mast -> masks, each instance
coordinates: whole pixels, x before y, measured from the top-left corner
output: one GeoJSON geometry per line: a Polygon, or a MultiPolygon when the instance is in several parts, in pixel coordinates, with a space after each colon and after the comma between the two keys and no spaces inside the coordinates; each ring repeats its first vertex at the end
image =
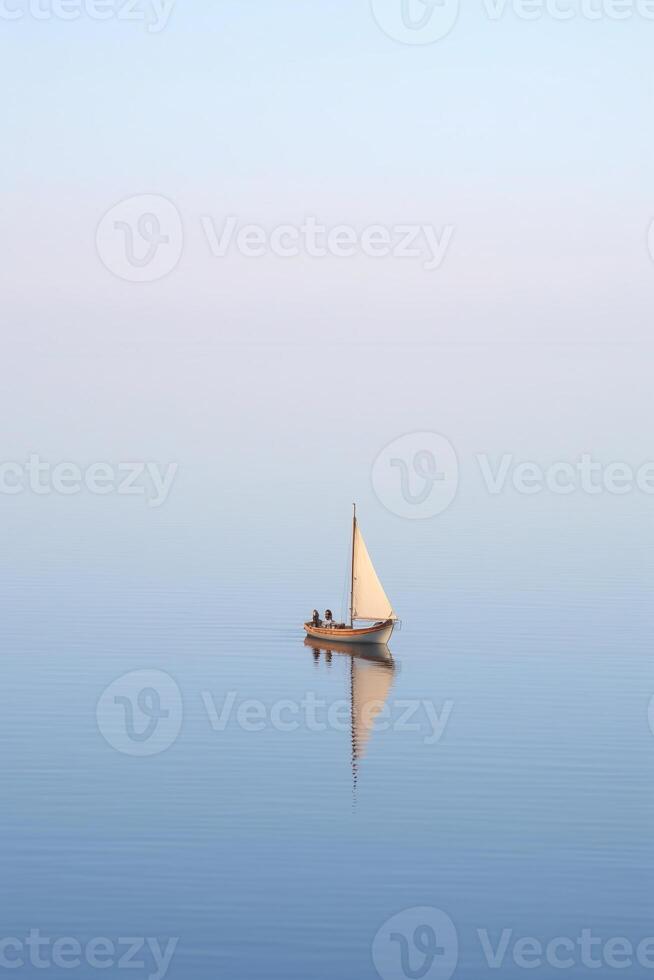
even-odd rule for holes
{"type": "Polygon", "coordinates": [[[354,621],[353,617],[354,609],[354,560],[355,556],[354,551],[355,547],[356,527],[356,503],[353,503],[353,518],[352,541],[351,572],[351,582],[350,605],[350,627],[352,627],[354,621]]]}

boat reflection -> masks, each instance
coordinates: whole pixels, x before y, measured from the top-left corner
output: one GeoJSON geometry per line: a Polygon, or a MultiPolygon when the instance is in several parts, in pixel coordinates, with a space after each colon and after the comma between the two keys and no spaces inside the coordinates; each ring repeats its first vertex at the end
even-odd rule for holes
{"type": "Polygon", "coordinates": [[[326,646],[325,641],[306,637],[304,645],[311,648],[316,662],[324,655],[325,663],[330,667],[334,655],[350,656],[350,705],[351,709],[352,775],[355,790],[358,777],[358,765],[364,755],[376,719],[384,707],[393,683],[396,666],[388,646],[384,644],[362,645],[332,641],[326,646]]]}

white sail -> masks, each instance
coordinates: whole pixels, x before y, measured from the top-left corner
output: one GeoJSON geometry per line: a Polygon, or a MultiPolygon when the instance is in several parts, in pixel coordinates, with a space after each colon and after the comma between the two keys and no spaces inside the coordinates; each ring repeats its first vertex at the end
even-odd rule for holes
{"type": "Polygon", "coordinates": [[[353,605],[352,618],[367,620],[384,620],[397,618],[374,568],[357,522],[354,529],[353,556],[353,605]]]}

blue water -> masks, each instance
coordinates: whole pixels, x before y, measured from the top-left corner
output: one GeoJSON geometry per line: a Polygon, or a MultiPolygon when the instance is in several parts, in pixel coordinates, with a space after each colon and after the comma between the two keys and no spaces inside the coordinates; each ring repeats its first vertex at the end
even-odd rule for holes
{"type": "MultiPolygon", "coordinates": [[[[166,976],[174,978],[374,978],[373,939],[391,916],[418,907],[438,908],[451,919],[459,939],[457,978],[499,974],[486,963],[477,930],[486,928],[495,946],[505,928],[513,933],[499,976],[522,976],[511,949],[520,936],[577,938],[586,926],[605,941],[623,935],[636,944],[654,931],[651,896],[654,739],[649,729],[651,602],[645,589],[594,580],[584,589],[463,590],[455,583],[436,591],[403,585],[395,564],[395,600],[404,622],[391,641],[392,663],[357,665],[347,653],[316,651],[304,644],[299,622],[314,593],[301,567],[263,589],[238,566],[238,581],[172,583],[153,568],[149,582],[126,567],[124,581],[89,561],[86,579],[47,563],[31,580],[19,575],[3,587],[3,681],[0,697],[0,728],[4,757],[1,819],[3,936],[75,937],[82,946],[97,937],[136,937],[179,938],[166,976]],[[137,670],[168,674],[181,693],[179,731],[165,750],[138,757],[119,713],[116,731],[96,710],[103,691],[116,679],[137,670]],[[391,714],[407,701],[430,700],[438,714],[450,710],[442,737],[429,745],[427,716],[418,711],[419,730],[374,729],[355,759],[347,705],[363,668],[379,673],[391,714]],[[310,694],[328,705],[345,703],[343,722],[316,732],[304,718],[293,731],[279,731],[267,715],[261,731],[248,731],[235,716],[240,704],[254,698],[266,713],[282,700],[298,705],[310,694]],[[222,730],[213,730],[207,701],[219,712],[231,692],[236,707],[222,730]]],[[[106,969],[50,970],[50,975],[123,976],[127,970],[115,963],[106,969]]],[[[397,938],[384,977],[402,977],[397,938]]],[[[410,945],[422,916],[410,911],[402,927],[410,945]]],[[[149,958],[129,976],[157,975],[149,958]]],[[[28,962],[15,976],[47,975],[28,962]]],[[[568,976],[597,973],[577,962],[568,976]]],[[[135,730],[147,728],[148,713],[135,716],[135,730]]],[[[635,964],[626,975],[648,976],[648,970],[635,964]]],[[[427,961],[413,948],[413,968],[427,961]]],[[[548,965],[531,972],[552,975],[548,965]]],[[[83,560],[76,544],[70,558],[83,560]]]]}

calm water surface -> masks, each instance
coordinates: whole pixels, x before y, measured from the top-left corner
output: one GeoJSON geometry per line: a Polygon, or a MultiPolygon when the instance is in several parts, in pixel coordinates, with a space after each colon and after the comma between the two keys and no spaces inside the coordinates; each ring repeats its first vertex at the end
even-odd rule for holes
{"type": "MultiPolygon", "coordinates": [[[[305,612],[294,599],[308,590],[299,572],[291,588],[279,582],[255,595],[239,585],[168,588],[52,575],[47,569],[38,583],[6,582],[3,605],[3,674],[0,723],[4,751],[2,825],[3,936],[25,936],[32,927],[49,936],[180,939],[167,975],[172,978],[373,978],[372,942],[383,923],[400,911],[426,905],[446,912],[457,929],[460,949],[457,976],[473,979],[490,972],[477,931],[485,928],[496,946],[504,928],[513,931],[501,976],[524,975],[513,959],[512,945],[520,936],[577,938],[585,926],[605,940],[623,935],[636,943],[652,933],[652,739],[647,720],[652,685],[647,630],[652,625],[647,593],[605,586],[583,590],[466,595],[454,587],[439,594],[395,588],[405,626],[392,638],[392,662],[378,664],[309,648],[295,625],[305,612]],[[175,680],[182,705],[162,700],[181,727],[166,750],[147,757],[132,753],[148,743],[129,740],[114,717],[95,718],[101,693],[118,678],[135,670],[164,672],[175,680]],[[411,720],[418,729],[386,724],[368,732],[359,712],[365,699],[385,698],[389,718],[397,722],[407,703],[427,701],[445,725],[439,740],[422,705],[411,720]],[[333,710],[333,723],[321,728],[301,713],[308,697],[333,710]],[[264,724],[247,725],[238,709],[248,700],[260,701],[264,724]],[[270,711],[283,700],[282,725],[270,723],[270,711]],[[232,712],[222,725],[218,716],[231,698],[232,712]],[[295,705],[300,724],[283,727],[295,705]]],[[[133,731],[144,733],[149,717],[135,713],[133,731]]],[[[578,963],[566,974],[586,977],[591,971],[578,963]]],[[[29,965],[15,975],[44,975],[29,965]]],[[[111,966],[103,976],[126,975],[111,966]]],[[[635,965],[629,976],[649,974],[635,965]]]]}

